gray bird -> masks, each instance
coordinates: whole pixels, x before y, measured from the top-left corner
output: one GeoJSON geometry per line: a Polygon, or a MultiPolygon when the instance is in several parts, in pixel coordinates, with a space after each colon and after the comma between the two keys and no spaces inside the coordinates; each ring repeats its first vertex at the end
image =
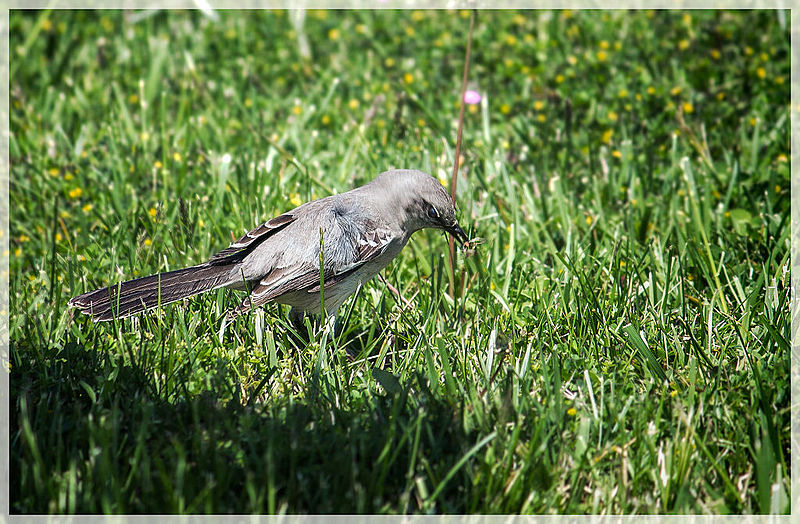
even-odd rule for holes
{"type": "Polygon", "coordinates": [[[256,227],[200,265],[139,278],[78,295],[69,301],[69,305],[99,321],[125,317],[207,291],[225,287],[250,292],[241,305],[231,312],[232,317],[270,302],[292,305],[291,318],[296,319],[303,314],[320,315],[323,301],[327,315],[334,316],[341,305],[361,284],[366,283],[398,255],[413,233],[424,228],[435,228],[447,231],[463,243],[469,239],[457,222],[453,202],[439,181],[426,173],[415,170],[393,170],[382,173],[369,183],[344,193],[305,203],[256,227]],[[320,270],[321,257],[324,261],[322,276],[320,270]]]}

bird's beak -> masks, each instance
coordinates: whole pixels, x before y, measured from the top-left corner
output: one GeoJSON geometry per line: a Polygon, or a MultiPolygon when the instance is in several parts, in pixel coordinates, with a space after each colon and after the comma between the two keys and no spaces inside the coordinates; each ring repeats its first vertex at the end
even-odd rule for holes
{"type": "Polygon", "coordinates": [[[459,241],[462,245],[468,241],[468,236],[458,224],[457,222],[450,226],[445,229],[445,230],[452,235],[455,239],[459,241]]]}

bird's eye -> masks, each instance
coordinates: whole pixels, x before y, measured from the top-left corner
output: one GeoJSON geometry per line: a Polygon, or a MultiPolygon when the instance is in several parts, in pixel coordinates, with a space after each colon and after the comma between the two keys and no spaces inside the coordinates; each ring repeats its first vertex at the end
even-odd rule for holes
{"type": "Polygon", "coordinates": [[[439,219],[439,214],[435,207],[433,205],[429,205],[427,212],[428,216],[433,219],[439,219]]]}

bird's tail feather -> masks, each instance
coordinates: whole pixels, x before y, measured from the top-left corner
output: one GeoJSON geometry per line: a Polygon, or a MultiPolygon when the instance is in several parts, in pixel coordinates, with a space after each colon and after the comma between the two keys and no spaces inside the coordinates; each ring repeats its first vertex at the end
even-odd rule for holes
{"type": "Polygon", "coordinates": [[[92,315],[94,321],[107,321],[116,318],[123,318],[154,307],[167,304],[206,291],[218,288],[232,283],[232,276],[234,272],[230,266],[216,266],[205,264],[148,276],[105,287],[76,296],[69,301],[69,305],[78,309],[83,313],[92,315]]]}

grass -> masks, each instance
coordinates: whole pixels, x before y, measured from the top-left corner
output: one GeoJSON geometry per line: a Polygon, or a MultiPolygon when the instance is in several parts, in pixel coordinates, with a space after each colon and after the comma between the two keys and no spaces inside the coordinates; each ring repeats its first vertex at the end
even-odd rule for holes
{"type": "Polygon", "coordinates": [[[216,22],[196,12],[13,11],[10,20],[11,217],[10,222],[11,511],[17,513],[780,513],[789,511],[789,33],[785,11],[480,12],[475,31],[471,80],[485,98],[467,111],[458,198],[460,222],[484,243],[458,261],[455,297],[451,297],[445,238],[433,232],[418,233],[383,276],[405,300],[376,278],[343,307],[342,333],[300,345],[289,331],[286,309],[272,305],[237,320],[221,342],[217,333],[224,313],[242,299],[236,292],[215,292],[124,321],[96,325],[65,308],[69,297],[111,282],[202,262],[241,232],[304,201],[349,189],[392,167],[415,167],[449,178],[468,12],[310,11],[299,25],[285,12],[220,12],[216,22]]]}

